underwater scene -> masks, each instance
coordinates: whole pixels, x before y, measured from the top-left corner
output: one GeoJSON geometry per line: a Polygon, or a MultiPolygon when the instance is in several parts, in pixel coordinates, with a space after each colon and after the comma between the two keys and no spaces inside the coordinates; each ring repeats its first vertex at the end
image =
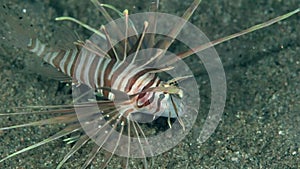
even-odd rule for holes
{"type": "Polygon", "coordinates": [[[0,168],[16,169],[89,168],[160,168],[164,169],[173,168],[199,169],[203,168],[300,168],[300,23],[300,6],[298,0],[283,1],[265,0],[233,0],[229,1],[207,0],[163,0],[141,1],[133,0],[125,1],[91,0],[87,1],[71,0],[60,1],[56,0],[41,1],[37,0],[1,0],[0,15],[0,81],[0,168]]]}

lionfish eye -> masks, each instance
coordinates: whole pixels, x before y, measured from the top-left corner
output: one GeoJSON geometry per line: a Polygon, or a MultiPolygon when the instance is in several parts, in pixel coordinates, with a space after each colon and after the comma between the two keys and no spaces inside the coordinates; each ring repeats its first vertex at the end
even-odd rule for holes
{"type": "Polygon", "coordinates": [[[165,94],[160,94],[159,96],[159,100],[163,100],[165,98],[165,94]]]}
{"type": "Polygon", "coordinates": [[[178,86],[178,82],[176,81],[172,81],[174,82],[169,83],[169,85],[174,86],[178,86]]]}

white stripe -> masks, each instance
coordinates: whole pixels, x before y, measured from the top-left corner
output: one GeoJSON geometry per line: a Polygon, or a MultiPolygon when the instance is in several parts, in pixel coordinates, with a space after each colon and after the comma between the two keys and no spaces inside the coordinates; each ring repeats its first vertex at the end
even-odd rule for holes
{"type": "Polygon", "coordinates": [[[58,52],[53,52],[53,54],[52,52],[49,60],[49,63],[55,67],[54,62],[53,62],[56,57],[58,54],[58,52]]]}
{"type": "Polygon", "coordinates": [[[119,74],[114,82],[113,81],[112,88],[117,89],[121,91],[124,91],[125,89],[126,83],[128,82],[129,78],[133,77],[132,76],[132,72],[134,72],[134,71],[136,67],[135,67],[130,64],[120,73],[120,76],[119,74]],[[119,86],[118,88],[119,84],[121,84],[120,89],[119,86]]]}
{"type": "MultiPolygon", "coordinates": [[[[101,77],[99,77],[100,66],[104,59],[100,58],[98,64],[97,63],[96,70],[94,76],[94,81],[96,88],[100,88],[100,87],[97,81],[99,80],[97,79],[101,77]]],[[[100,81],[102,80],[101,78],[100,81]]]]}
{"type": "Polygon", "coordinates": [[[48,63],[50,63],[50,55],[53,53],[48,52],[43,59],[45,61],[48,63]]]}
{"type": "Polygon", "coordinates": [[[99,92],[102,97],[103,97],[104,93],[103,95],[103,90],[101,89],[97,92],[99,92]]]}
{"type": "Polygon", "coordinates": [[[29,42],[27,46],[30,47],[32,46],[32,39],[30,37],[29,42]]]}
{"type": "Polygon", "coordinates": [[[39,50],[37,51],[37,55],[40,56],[42,56],[40,55],[44,52],[45,48],[46,45],[41,43],[40,45],[41,45],[39,50]]]}
{"type": "Polygon", "coordinates": [[[76,80],[81,81],[79,82],[83,82],[82,79],[80,79],[81,74],[83,70],[82,71],[83,67],[83,63],[85,62],[86,56],[85,58],[86,52],[86,50],[82,50],[79,57],[79,60],[77,60],[76,65],[77,65],[74,75],[76,80]]]}
{"type": "Polygon", "coordinates": [[[126,77],[122,82],[121,80],[121,85],[120,89],[121,91],[125,91],[126,86],[130,78],[134,77],[138,72],[142,71],[143,70],[139,68],[134,65],[132,67],[130,63],[131,69],[127,70],[129,71],[123,72],[125,73],[124,76],[126,77]]]}
{"type": "Polygon", "coordinates": [[[91,67],[91,63],[92,64],[95,57],[95,56],[94,54],[89,52],[90,53],[86,53],[90,55],[86,57],[89,59],[88,60],[86,65],[85,66],[84,74],[82,75],[84,75],[84,79],[83,79],[86,83],[88,85],[91,87],[92,86],[89,81],[89,77],[90,77],[89,71],[91,67]]]}
{"type": "MultiPolygon", "coordinates": [[[[129,94],[133,94],[137,92],[140,92],[144,86],[148,84],[154,77],[154,74],[145,73],[145,74],[138,78],[134,84],[132,86],[131,91],[130,89],[129,94]],[[136,90],[140,89],[139,90],[139,91],[136,90]]],[[[156,84],[154,83],[153,83],[151,87],[154,87],[152,86],[156,84]]]]}
{"type": "Polygon", "coordinates": [[[66,61],[69,55],[70,51],[71,50],[67,50],[64,56],[63,55],[63,59],[61,59],[59,66],[61,71],[64,73],[66,73],[64,67],[66,61]]]}
{"type": "Polygon", "coordinates": [[[40,43],[38,39],[36,39],[36,43],[34,48],[30,50],[31,52],[35,53],[39,50],[40,46],[40,43]]]}
{"type": "Polygon", "coordinates": [[[169,94],[165,94],[164,96],[166,96],[161,100],[161,104],[160,109],[157,113],[159,115],[164,117],[168,117],[170,112],[171,112],[171,116],[169,117],[172,117],[172,113],[176,113],[173,110],[174,110],[173,106],[171,102],[169,102],[169,94]],[[170,107],[172,107],[172,111],[171,109],[170,111],[170,107]]]}
{"type": "Polygon", "coordinates": [[[108,94],[108,98],[110,101],[114,101],[115,97],[115,95],[113,93],[109,92],[108,94]]]}
{"type": "Polygon", "coordinates": [[[100,69],[102,69],[100,79],[100,87],[104,87],[105,70],[106,70],[109,63],[110,63],[110,59],[104,59],[104,64],[102,68],[100,69]]]}
{"type": "MultiPolygon", "coordinates": [[[[119,111],[119,114],[123,116],[125,113],[126,112],[131,109],[135,110],[135,108],[131,105],[124,105],[124,107],[123,105],[119,111]]],[[[128,118],[130,115],[130,114],[134,112],[133,110],[132,112],[128,113],[128,118]]]]}
{"type": "Polygon", "coordinates": [[[114,74],[114,73],[122,64],[123,63],[125,62],[123,61],[119,62],[121,61],[117,60],[114,65],[111,71],[108,76],[108,79],[111,79],[113,74],[114,74]]]}
{"type": "MultiPolygon", "coordinates": [[[[160,92],[156,92],[154,98],[153,102],[148,106],[152,107],[156,107],[152,109],[154,110],[153,111],[149,110],[149,114],[150,113],[154,115],[155,113],[155,116],[161,116],[162,112],[163,108],[162,110],[162,104],[163,104],[167,101],[163,101],[166,99],[164,98],[161,100],[159,100],[159,95],[164,93],[160,92]],[[156,110],[158,107],[158,103],[160,101],[160,108],[157,112],[156,110]],[[150,105],[153,104],[152,106],[150,105]]],[[[165,97],[167,97],[166,95],[165,97]]]]}
{"type": "Polygon", "coordinates": [[[67,66],[67,73],[70,77],[71,75],[71,71],[72,65],[76,64],[74,63],[75,61],[76,56],[78,51],[76,50],[78,49],[74,49],[71,56],[71,59],[68,64],[67,62],[68,65],[67,66]]]}

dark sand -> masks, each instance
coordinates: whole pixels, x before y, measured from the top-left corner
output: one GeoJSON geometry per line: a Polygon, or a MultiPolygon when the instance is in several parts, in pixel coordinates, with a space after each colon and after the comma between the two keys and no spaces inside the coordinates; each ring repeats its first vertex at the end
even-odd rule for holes
{"type": "MultiPolygon", "coordinates": [[[[195,126],[187,137],[178,145],[170,151],[156,157],[152,158],[154,165],[150,168],[275,168],[300,168],[300,113],[300,41],[300,15],[298,14],[286,20],[274,25],[215,47],[219,54],[225,68],[228,88],[226,106],[220,124],[212,136],[203,145],[196,142],[200,132],[199,124],[202,119],[199,115],[195,126]]],[[[39,75],[29,73],[24,67],[27,58],[34,57],[28,52],[0,45],[0,78],[1,82],[0,89],[0,112],[11,112],[13,107],[29,105],[44,105],[65,103],[64,91],[58,92],[59,83],[39,75]]],[[[223,2],[217,0],[203,1],[200,6],[192,17],[191,22],[201,29],[211,40],[216,39],[285,13],[300,7],[298,0],[281,1],[265,0],[254,1],[250,0],[235,0],[223,2]]],[[[83,2],[72,0],[62,2],[49,0],[44,3],[34,4],[38,13],[35,22],[45,24],[45,29],[40,34],[43,40],[51,39],[50,27],[54,25],[58,26],[62,24],[54,21],[55,16],[67,15],[76,17],[89,24],[99,26],[94,6],[89,1],[83,2]]],[[[66,145],[61,139],[10,159],[0,164],[0,168],[24,169],[35,168],[54,168],[69,150],[72,145],[66,145]]],[[[55,126],[32,127],[16,129],[0,133],[0,153],[1,157],[39,141],[55,133],[63,125],[55,126]]],[[[196,67],[198,63],[193,63],[196,76],[201,88],[201,112],[207,112],[210,103],[209,94],[208,76],[196,67]]],[[[162,2],[161,11],[180,16],[190,3],[172,0],[162,2]]],[[[130,3],[115,3],[116,7],[122,10],[126,8],[133,13],[148,10],[148,3],[144,3],[131,1],[130,3]]],[[[66,163],[65,168],[80,168],[90,148],[82,149],[66,163]]],[[[0,118],[0,126],[5,126],[39,119],[35,116],[31,117],[18,116],[9,118],[5,117],[0,118]]],[[[81,28],[74,24],[68,24],[81,35],[87,36],[87,31],[82,32],[81,28]]],[[[104,157],[100,155],[90,168],[97,168],[104,157]]],[[[120,158],[115,157],[109,166],[118,166],[120,158]]],[[[137,161],[132,165],[136,168],[141,168],[141,161],[137,161]]],[[[20,8],[28,3],[15,0],[20,8]]]]}

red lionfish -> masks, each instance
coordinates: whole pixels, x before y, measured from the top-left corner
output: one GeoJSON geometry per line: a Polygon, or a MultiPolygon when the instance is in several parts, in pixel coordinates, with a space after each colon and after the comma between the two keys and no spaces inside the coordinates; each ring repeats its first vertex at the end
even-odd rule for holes
{"type": "MultiPolygon", "coordinates": [[[[134,152],[144,159],[145,168],[147,168],[147,161],[145,157],[154,155],[151,149],[147,149],[150,143],[146,140],[146,135],[139,123],[150,119],[144,117],[150,115],[151,122],[159,116],[167,117],[166,122],[171,129],[176,122],[184,132],[188,126],[184,116],[186,109],[182,98],[187,94],[180,86],[181,81],[186,81],[191,76],[168,77],[164,79],[163,73],[173,69],[172,64],[179,61],[175,59],[163,60],[168,50],[181,30],[185,23],[180,22],[165,36],[155,39],[159,36],[150,32],[155,30],[155,15],[150,17],[143,22],[141,34],[136,32],[136,27],[129,18],[128,11],[120,12],[124,25],[123,29],[117,26],[104,7],[114,8],[108,5],[104,5],[95,0],[91,0],[111,24],[110,30],[105,26],[97,30],[73,18],[67,17],[61,17],[56,20],[71,20],[96,34],[89,40],[76,42],[76,47],[64,50],[53,51],[37,38],[22,36],[27,38],[25,45],[21,46],[34,53],[48,63],[70,77],[74,83],[74,106],[49,106],[47,112],[58,116],[48,119],[24,124],[5,127],[0,128],[1,131],[21,127],[62,123],[67,124],[66,128],[44,140],[0,159],[0,163],[19,154],[76,132],[81,131],[81,136],[69,139],[75,144],[58,165],[58,169],[83,146],[92,140],[97,142],[82,167],[87,168],[95,158],[97,153],[104,147],[112,153],[107,158],[101,168],[105,168],[111,160],[113,154],[119,151],[127,153],[127,159],[123,167],[128,168],[130,158],[134,152]],[[126,37],[117,43],[110,32],[115,32],[116,36],[126,37]],[[100,39],[105,40],[108,50],[103,49],[100,39]],[[120,137],[124,135],[129,136],[126,143],[122,142],[120,137]],[[168,62],[163,65],[154,65],[161,60],[168,62]],[[142,51],[149,48],[153,48],[158,50],[142,51]],[[134,144],[131,137],[137,138],[134,144]],[[118,131],[120,133],[115,136],[114,131],[118,131]],[[89,89],[93,89],[91,94],[89,89]]],[[[270,25],[298,13],[300,8],[289,13],[237,33],[199,46],[176,55],[179,59],[183,59],[220,43],[270,25]]],[[[202,0],[195,0],[181,18],[188,20],[202,0]]],[[[34,111],[33,113],[39,113],[42,111],[34,111]]],[[[11,114],[0,114],[6,116],[11,114]]]]}

